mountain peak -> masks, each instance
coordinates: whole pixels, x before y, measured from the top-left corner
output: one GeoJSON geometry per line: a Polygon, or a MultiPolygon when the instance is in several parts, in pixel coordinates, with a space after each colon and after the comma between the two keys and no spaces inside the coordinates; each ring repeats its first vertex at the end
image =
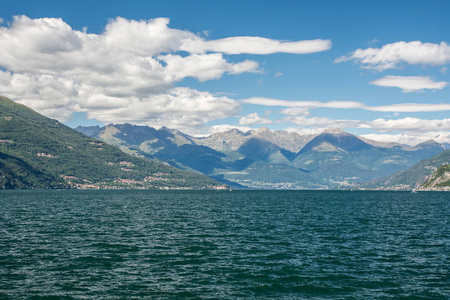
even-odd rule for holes
{"type": "Polygon", "coordinates": [[[424,145],[427,144],[439,144],[437,142],[432,139],[430,139],[426,141],[421,143],[419,143],[424,145]]]}
{"type": "Polygon", "coordinates": [[[233,128],[229,130],[224,133],[232,133],[241,135],[244,134],[243,132],[236,128],[233,128]]]}
{"type": "Polygon", "coordinates": [[[255,133],[267,133],[272,132],[270,129],[264,126],[265,127],[261,127],[255,131],[257,132],[255,133]]]}
{"type": "Polygon", "coordinates": [[[328,128],[324,130],[321,134],[335,134],[333,135],[342,134],[348,134],[348,133],[344,131],[339,128],[328,128]]]}
{"type": "Polygon", "coordinates": [[[436,147],[445,149],[445,146],[437,142],[432,139],[431,139],[424,142],[420,143],[413,147],[413,149],[421,149],[432,148],[436,148],[436,147]]]}

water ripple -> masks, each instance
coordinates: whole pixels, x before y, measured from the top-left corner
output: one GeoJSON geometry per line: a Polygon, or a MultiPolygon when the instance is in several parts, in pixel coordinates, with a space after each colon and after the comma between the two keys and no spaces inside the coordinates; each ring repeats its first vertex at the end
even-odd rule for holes
{"type": "Polygon", "coordinates": [[[450,195],[446,193],[355,192],[259,191],[214,192],[202,191],[181,192],[171,191],[1,191],[0,199],[0,299],[224,299],[247,298],[304,299],[450,299],[450,227],[450,195]]]}

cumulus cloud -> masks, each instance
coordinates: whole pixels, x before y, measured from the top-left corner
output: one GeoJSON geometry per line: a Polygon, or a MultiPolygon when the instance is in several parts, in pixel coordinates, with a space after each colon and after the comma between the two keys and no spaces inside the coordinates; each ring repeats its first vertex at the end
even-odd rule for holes
{"type": "Polygon", "coordinates": [[[388,69],[400,68],[401,64],[422,65],[430,65],[434,66],[438,65],[442,65],[450,63],[450,47],[447,43],[443,42],[439,44],[427,43],[423,43],[419,41],[415,41],[409,42],[402,41],[394,43],[387,44],[380,48],[357,49],[349,54],[335,59],[335,63],[338,63],[352,60],[360,64],[363,68],[381,71],[388,69]]]}
{"type": "Polygon", "coordinates": [[[50,75],[14,74],[4,71],[0,71],[0,89],[3,95],[8,97],[20,99],[20,103],[31,107],[44,114],[58,119],[65,122],[69,119],[74,107],[75,101],[78,97],[78,93],[76,83],[72,80],[65,78],[61,78],[50,75]],[[51,100],[56,99],[56,101],[51,100]]]}
{"type": "Polygon", "coordinates": [[[423,89],[439,90],[444,88],[448,83],[444,81],[437,82],[429,77],[419,76],[385,76],[385,77],[370,82],[371,84],[384,87],[396,87],[402,89],[402,93],[419,92],[425,90],[423,89]]]}
{"type": "Polygon", "coordinates": [[[228,62],[224,54],[256,53],[265,54],[280,52],[293,53],[308,53],[327,50],[332,45],[328,40],[296,41],[289,42],[272,40],[259,37],[240,37],[206,41],[206,36],[169,27],[169,18],[160,18],[140,21],[117,18],[109,21],[103,32],[97,34],[74,30],[60,18],[50,18],[32,19],[25,16],[16,16],[11,24],[0,26],[0,43],[2,47],[0,54],[0,89],[3,95],[17,100],[50,117],[64,121],[70,118],[71,112],[87,112],[89,117],[104,122],[126,122],[153,125],[163,125],[181,128],[197,128],[212,120],[228,117],[237,113],[241,104],[229,98],[185,88],[174,88],[177,83],[188,77],[203,81],[219,79],[227,74],[256,73],[262,72],[257,62],[250,60],[228,62]]]}
{"type": "MultiPolygon", "coordinates": [[[[240,108],[239,104],[235,101],[226,97],[218,97],[214,96],[208,92],[201,92],[191,89],[178,87],[170,90],[166,93],[153,95],[145,98],[131,97],[111,100],[120,100],[126,102],[114,101],[108,101],[112,104],[108,109],[100,110],[92,109],[92,106],[86,106],[80,107],[80,111],[86,111],[89,117],[113,123],[119,123],[128,122],[131,114],[135,123],[153,126],[157,126],[161,124],[169,124],[174,127],[183,130],[191,132],[197,128],[201,128],[204,124],[214,120],[224,118],[230,115],[236,114],[240,108]]],[[[95,105],[99,102],[95,98],[91,103],[95,105]]]]}
{"type": "Polygon", "coordinates": [[[257,113],[251,113],[253,114],[249,114],[243,117],[239,120],[239,125],[243,125],[250,126],[258,124],[272,124],[272,121],[269,119],[260,117],[257,113]]]}
{"type": "Polygon", "coordinates": [[[246,72],[258,73],[259,72],[257,63],[253,61],[247,60],[243,62],[232,64],[226,62],[221,53],[216,53],[212,54],[201,54],[203,55],[194,54],[187,57],[182,57],[178,55],[173,55],[171,54],[163,56],[159,56],[158,58],[166,63],[166,66],[163,71],[170,77],[170,81],[179,81],[186,77],[190,77],[198,79],[199,81],[203,81],[221,78],[224,73],[234,74],[238,74],[246,72]]]}

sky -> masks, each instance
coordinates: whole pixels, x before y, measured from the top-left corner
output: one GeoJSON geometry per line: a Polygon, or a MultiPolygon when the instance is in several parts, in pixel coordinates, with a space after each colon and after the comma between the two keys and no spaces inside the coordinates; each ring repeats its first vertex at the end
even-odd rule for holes
{"type": "Polygon", "coordinates": [[[192,0],[138,1],[0,0],[0,94],[72,127],[123,123],[174,128],[193,135],[204,135],[235,128],[244,131],[264,126],[274,130],[294,131],[303,134],[317,134],[327,128],[340,128],[348,132],[375,140],[413,145],[431,139],[443,143],[450,143],[450,3],[446,0],[313,1],[234,1],[198,1],[192,0]]]}

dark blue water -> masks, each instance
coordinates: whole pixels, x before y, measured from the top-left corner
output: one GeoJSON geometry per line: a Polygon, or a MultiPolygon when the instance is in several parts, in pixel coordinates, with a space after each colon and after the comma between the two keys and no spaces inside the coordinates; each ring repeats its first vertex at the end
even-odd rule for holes
{"type": "Polygon", "coordinates": [[[450,193],[359,192],[267,191],[235,191],[231,192],[199,191],[181,192],[125,191],[1,191],[0,196],[0,299],[224,299],[247,298],[290,299],[450,299],[450,193]]]}

